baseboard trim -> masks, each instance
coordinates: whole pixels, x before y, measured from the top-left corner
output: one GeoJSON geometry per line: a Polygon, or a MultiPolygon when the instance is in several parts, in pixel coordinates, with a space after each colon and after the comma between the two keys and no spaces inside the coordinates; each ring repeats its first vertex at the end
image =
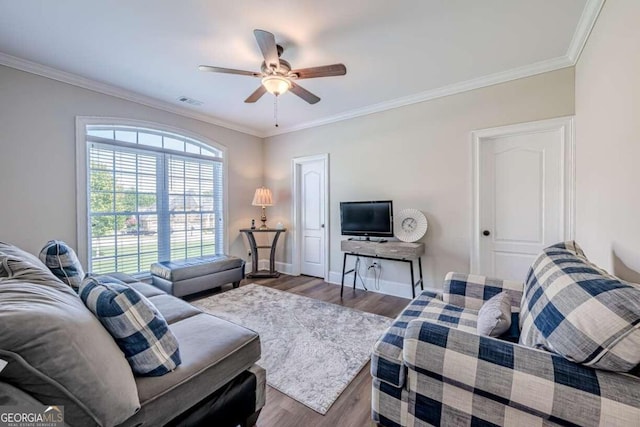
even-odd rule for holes
{"type": "MultiPolygon", "coordinates": [[[[375,280],[370,276],[364,280],[368,291],[369,291],[411,299],[412,297],[410,283],[406,283],[384,280],[379,280],[379,289],[375,289],[375,280]]],[[[339,286],[341,283],[342,273],[330,270],[329,275],[329,283],[334,284],[339,286]]],[[[352,289],[353,283],[353,274],[345,275],[345,288],[352,289]]],[[[358,278],[356,285],[356,289],[363,289],[361,280],[358,278]]],[[[430,287],[425,286],[424,289],[436,292],[441,292],[440,290],[430,287]]],[[[421,291],[419,286],[416,290],[416,295],[421,291]]]]}
{"type": "MultiPolygon", "coordinates": [[[[408,282],[398,282],[386,280],[379,280],[379,289],[376,289],[373,277],[370,276],[366,278],[365,283],[368,291],[405,298],[411,299],[411,289],[408,282]]],[[[293,275],[293,267],[291,263],[277,262],[275,266],[277,271],[284,274],[293,275]]],[[[336,271],[330,271],[328,283],[340,286],[341,282],[341,273],[336,271]]],[[[352,289],[353,279],[353,274],[349,274],[345,276],[345,289],[352,289]]],[[[268,270],[269,266],[269,260],[265,259],[258,260],[258,268],[261,270],[268,270]]],[[[245,274],[251,273],[251,264],[250,260],[245,263],[245,274]]],[[[434,292],[441,292],[441,290],[432,287],[426,286],[423,288],[434,292]]],[[[362,283],[359,278],[356,285],[356,289],[363,289],[362,283]]],[[[417,287],[416,294],[422,291],[417,287]]]]}
{"type": "MultiPolygon", "coordinates": [[[[276,270],[281,273],[291,275],[293,274],[293,268],[292,264],[288,263],[280,262],[276,262],[275,265],[276,270]]],[[[265,259],[258,259],[258,270],[269,270],[269,260],[265,259]]],[[[250,259],[245,262],[245,274],[251,273],[252,267],[251,261],[250,259]]]]}

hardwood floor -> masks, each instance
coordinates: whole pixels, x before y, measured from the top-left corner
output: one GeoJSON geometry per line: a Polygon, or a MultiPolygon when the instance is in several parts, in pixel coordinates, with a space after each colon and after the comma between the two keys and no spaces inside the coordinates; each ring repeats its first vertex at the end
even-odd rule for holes
{"type": "MultiPolygon", "coordinates": [[[[266,404],[261,413],[257,425],[259,427],[313,427],[317,426],[358,427],[373,425],[370,417],[371,403],[371,384],[370,367],[368,363],[357,375],[324,416],[316,412],[284,394],[267,386],[266,404]]],[[[283,275],[276,279],[252,279],[244,280],[241,285],[253,283],[364,311],[395,318],[410,301],[406,299],[362,290],[354,290],[345,286],[344,299],[340,299],[340,287],[312,277],[283,275]]]]}

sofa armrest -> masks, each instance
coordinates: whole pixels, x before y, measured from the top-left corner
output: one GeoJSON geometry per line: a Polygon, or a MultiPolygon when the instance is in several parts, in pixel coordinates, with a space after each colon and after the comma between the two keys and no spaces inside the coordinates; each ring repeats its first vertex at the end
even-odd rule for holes
{"type": "Polygon", "coordinates": [[[511,299],[512,312],[519,312],[523,290],[523,283],[514,281],[491,278],[479,275],[449,272],[446,276],[443,286],[443,293],[442,298],[445,303],[452,304],[461,307],[475,310],[479,310],[485,302],[492,297],[503,291],[507,292],[511,299]]]}
{"type": "MultiPolygon", "coordinates": [[[[470,399],[487,399],[495,404],[505,405],[515,412],[532,414],[555,423],[589,426],[594,425],[636,425],[640,417],[640,378],[627,374],[597,370],[573,363],[558,355],[488,337],[480,336],[419,319],[409,322],[404,340],[403,357],[411,378],[413,371],[418,377],[424,376],[444,384],[437,392],[425,382],[408,380],[410,391],[443,403],[452,392],[445,390],[448,385],[467,393],[470,399]],[[434,393],[440,393],[434,399],[434,393]]],[[[472,404],[468,411],[474,412],[472,404]]]]}

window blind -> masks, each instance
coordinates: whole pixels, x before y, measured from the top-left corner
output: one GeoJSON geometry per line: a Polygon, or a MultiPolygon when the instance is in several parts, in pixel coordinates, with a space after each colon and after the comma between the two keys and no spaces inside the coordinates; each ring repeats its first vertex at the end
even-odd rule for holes
{"type": "Polygon", "coordinates": [[[89,246],[90,271],[97,273],[119,272],[132,273],[147,272],[152,262],[181,259],[224,252],[224,235],[224,161],[214,149],[199,146],[197,142],[171,134],[119,128],[109,129],[102,127],[98,129],[89,129],[87,135],[89,246]]]}

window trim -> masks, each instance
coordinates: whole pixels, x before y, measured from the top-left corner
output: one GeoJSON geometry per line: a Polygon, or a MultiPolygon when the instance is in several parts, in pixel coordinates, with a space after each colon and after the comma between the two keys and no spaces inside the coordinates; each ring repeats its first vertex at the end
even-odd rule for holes
{"type": "MultiPolygon", "coordinates": [[[[76,116],[76,219],[77,231],[76,246],[78,258],[85,269],[88,265],[88,250],[89,222],[88,187],[87,154],[88,150],[87,139],[87,126],[127,126],[143,128],[172,133],[187,137],[210,146],[222,153],[223,177],[223,239],[224,253],[228,253],[229,249],[228,213],[229,209],[228,202],[228,151],[227,147],[211,139],[187,130],[154,122],[113,117],[87,116],[76,116]]],[[[187,153],[179,153],[175,154],[189,154],[187,153]]],[[[210,159],[215,161],[216,157],[210,159]]]]}

